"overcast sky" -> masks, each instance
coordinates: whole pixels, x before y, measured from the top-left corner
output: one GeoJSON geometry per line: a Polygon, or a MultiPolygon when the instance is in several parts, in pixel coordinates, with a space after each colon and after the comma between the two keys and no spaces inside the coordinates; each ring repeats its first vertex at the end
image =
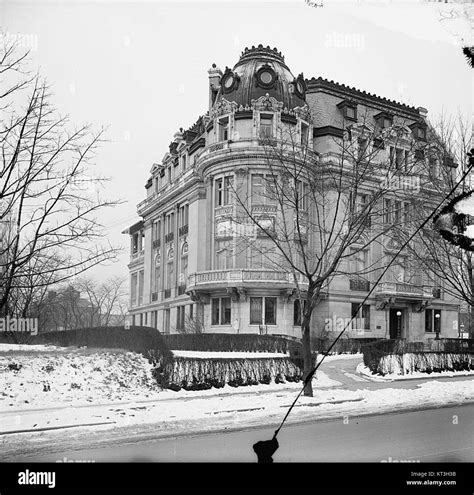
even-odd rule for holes
{"type": "Polygon", "coordinates": [[[458,45],[469,37],[469,25],[463,18],[463,6],[411,1],[348,2],[324,0],[324,8],[314,8],[299,0],[272,2],[221,1],[217,2],[125,2],[117,1],[85,2],[30,2],[4,0],[0,5],[0,25],[10,37],[20,35],[21,42],[31,50],[31,62],[53,84],[54,104],[78,124],[89,122],[96,127],[107,126],[109,142],[103,145],[96,159],[97,173],[112,177],[106,195],[126,199],[127,203],[106,213],[102,219],[108,229],[110,241],[125,245],[127,250],[120,262],[112,267],[95,269],[91,274],[100,278],[110,275],[127,273],[129,240],[119,232],[138,220],[135,205],[145,197],[144,185],[153,162],[159,162],[167,150],[174,133],[181,127],[187,128],[206,112],[208,101],[208,70],[213,62],[223,69],[235,65],[244,47],[261,44],[279,48],[293,74],[303,73],[308,78],[320,76],[408,104],[428,108],[430,118],[435,119],[443,112],[453,115],[460,113],[471,119],[473,98],[471,73],[458,45]],[[445,20],[454,7],[455,16],[445,20]]]}

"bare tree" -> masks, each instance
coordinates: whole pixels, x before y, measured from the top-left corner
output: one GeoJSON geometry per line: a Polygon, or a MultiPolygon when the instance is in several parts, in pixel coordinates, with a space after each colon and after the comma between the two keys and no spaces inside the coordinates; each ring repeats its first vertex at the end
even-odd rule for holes
{"type": "MultiPolygon", "coordinates": [[[[410,208],[403,208],[419,195],[419,143],[413,139],[411,131],[403,122],[382,130],[375,128],[366,119],[348,129],[341,138],[334,138],[332,150],[322,156],[312,150],[308,138],[288,125],[281,128],[277,140],[261,137],[264,153],[259,160],[260,175],[255,178],[256,168],[252,167],[254,183],[249,193],[245,181],[232,185],[237,207],[233,219],[224,226],[235,231],[237,249],[246,250],[250,266],[290,272],[293,279],[295,296],[299,306],[305,378],[313,369],[310,335],[310,326],[314,310],[327,295],[329,285],[338,277],[349,277],[356,283],[366,286],[361,290],[368,290],[371,274],[379,274],[392,259],[383,253],[382,248],[388,241],[396,242],[396,228],[411,222],[410,208]],[[372,255],[360,264],[359,257],[369,251],[372,255]]],[[[313,395],[310,380],[304,391],[305,395],[313,395]]]]}
{"type": "Polygon", "coordinates": [[[107,326],[111,325],[113,318],[117,316],[124,317],[123,309],[126,304],[125,283],[127,278],[115,276],[99,284],[90,278],[84,278],[78,281],[75,288],[81,292],[89,301],[94,310],[90,315],[91,319],[89,326],[94,326],[91,321],[98,321],[100,326],[107,326]]]}
{"type": "Polygon", "coordinates": [[[74,127],[67,117],[59,115],[52,105],[48,84],[37,74],[31,75],[27,69],[26,55],[19,53],[18,47],[3,37],[0,49],[0,107],[2,111],[0,123],[0,218],[3,233],[0,243],[0,272],[2,289],[0,293],[0,313],[8,313],[12,295],[32,288],[27,284],[34,279],[37,288],[63,282],[105,261],[115,260],[119,250],[106,242],[102,246],[103,229],[97,217],[105,208],[117,205],[118,201],[101,198],[100,190],[105,180],[90,173],[97,148],[103,140],[103,129],[95,133],[89,125],[74,127]]]}
{"type": "MultiPolygon", "coordinates": [[[[409,247],[412,256],[416,263],[421,266],[432,282],[439,297],[442,292],[466,304],[468,309],[470,333],[473,339],[474,309],[474,264],[473,253],[462,249],[442,238],[431,224],[422,229],[409,247]]],[[[428,172],[431,176],[431,187],[439,193],[452,188],[457,180],[466,175],[469,165],[469,152],[472,147],[472,129],[459,115],[456,119],[443,115],[433,127],[425,150],[428,172]]],[[[426,216],[431,205],[420,198],[415,201],[416,207],[414,211],[419,220],[426,216]]],[[[458,191],[459,195],[473,190],[472,174],[468,174],[458,191]]],[[[399,232],[401,238],[407,233],[399,232]]]]}

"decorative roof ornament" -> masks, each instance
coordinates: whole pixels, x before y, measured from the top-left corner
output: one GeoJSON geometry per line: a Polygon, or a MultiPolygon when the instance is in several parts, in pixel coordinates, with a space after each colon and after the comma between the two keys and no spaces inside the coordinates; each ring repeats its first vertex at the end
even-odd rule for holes
{"type": "Polygon", "coordinates": [[[238,104],[234,102],[229,101],[222,97],[213,107],[210,114],[211,118],[215,118],[226,114],[233,113],[237,110],[238,104]]]}
{"type": "Polygon", "coordinates": [[[251,100],[251,105],[253,109],[260,111],[281,111],[283,107],[283,102],[278,101],[273,97],[266,93],[265,96],[261,96],[260,98],[251,100]]]}

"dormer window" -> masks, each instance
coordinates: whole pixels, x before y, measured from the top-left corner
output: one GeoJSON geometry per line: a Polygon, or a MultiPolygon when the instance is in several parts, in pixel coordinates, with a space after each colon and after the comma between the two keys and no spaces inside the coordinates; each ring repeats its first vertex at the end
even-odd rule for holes
{"type": "Polygon", "coordinates": [[[426,141],[426,124],[418,122],[415,122],[417,123],[411,125],[410,127],[412,131],[413,135],[414,138],[421,141],[426,141]]]}
{"type": "Polygon", "coordinates": [[[340,102],[337,106],[341,111],[343,115],[344,119],[348,120],[357,121],[357,104],[353,102],[347,100],[343,100],[345,101],[340,102]]]}
{"type": "Polygon", "coordinates": [[[219,122],[219,141],[226,141],[230,138],[228,138],[229,134],[229,120],[227,116],[226,118],[220,119],[219,122]]]}
{"type": "Polygon", "coordinates": [[[380,112],[380,113],[374,116],[374,118],[379,129],[385,129],[392,126],[393,124],[393,117],[392,115],[385,112],[380,112]]]}

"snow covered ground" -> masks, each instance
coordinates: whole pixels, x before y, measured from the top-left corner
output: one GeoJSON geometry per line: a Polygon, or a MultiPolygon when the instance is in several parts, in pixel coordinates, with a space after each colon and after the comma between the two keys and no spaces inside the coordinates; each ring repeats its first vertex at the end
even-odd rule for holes
{"type": "Polygon", "coordinates": [[[37,352],[43,352],[52,351],[60,349],[56,346],[48,345],[38,345],[18,344],[14,344],[0,343],[0,353],[16,351],[16,352],[20,351],[37,352]]]}
{"type": "MultiPolygon", "coordinates": [[[[74,430],[79,437],[89,429],[110,429],[129,426],[148,428],[154,435],[187,434],[215,430],[245,428],[267,424],[278,424],[302,387],[301,383],[259,385],[235,388],[227,386],[221,389],[176,392],[159,389],[151,375],[151,366],[144,357],[136,353],[75,350],[74,352],[6,353],[0,356],[0,434],[4,451],[0,458],[8,459],[11,454],[27,446],[33,450],[36,441],[56,441],[74,430]],[[35,431],[41,431],[40,436],[31,435],[35,431]]],[[[289,418],[291,422],[399,411],[404,409],[437,407],[474,401],[474,379],[467,376],[465,380],[441,381],[432,380],[410,388],[397,388],[365,389],[347,390],[325,373],[319,370],[313,381],[314,398],[301,396],[289,418]]],[[[327,361],[340,360],[342,356],[329,356],[327,361]]],[[[347,359],[360,358],[356,355],[347,355],[347,359]]]]}
{"type": "MultiPolygon", "coordinates": [[[[141,400],[158,400],[169,397],[194,397],[196,392],[162,390],[152,376],[153,366],[142,355],[130,352],[113,352],[78,349],[68,352],[64,348],[61,353],[49,352],[43,345],[35,354],[19,352],[0,354],[0,412],[9,410],[48,407],[57,407],[63,405],[79,405],[141,400]]],[[[227,386],[222,389],[212,389],[198,392],[202,395],[209,396],[220,394],[237,394],[246,392],[250,389],[257,391],[280,390],[288,387],[294,391],[302,386],[298,383],[277,384],[273,383],[238,388],[227,386]]],[[[340,382],[331,379],[324,373],[318,370],[313,384],[317,388],[324,388],[340,386],[340,382]]],[[[222,357],[223,353],[209,353],[190,351],[172,351],[177,355],[192,357],[222,357]]],[[[283,354],[257,353],[227,353],[229,357],[288,357],[283,354]]]]}
{"type": "Polygon", "coordinates": [[[414,372],[405,374],[405,375],[393,373],[384,375],[373,374],[369,368],[364,365],[364,363],[359,363],[357,366],[357,372],[373,381],[386,382],[397,380],[408,380],[422,378],[432,378],[465,376],[474,376],[474,371],[459,371],[455,372],[449,371],[437,372],[433,372],[429,374],[421,372],[414,372]]]}

